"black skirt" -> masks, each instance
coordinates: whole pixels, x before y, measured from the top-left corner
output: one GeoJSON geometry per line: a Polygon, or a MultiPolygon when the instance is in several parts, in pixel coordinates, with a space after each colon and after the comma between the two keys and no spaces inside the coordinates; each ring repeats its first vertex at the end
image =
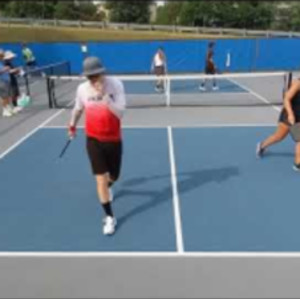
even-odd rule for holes
{"type": "MultiPolygon", "coordinates": [[[[278,121],[279,122],[286,124],[286,125],[290,125],[288,121],[288,118],[287,113],[285,108],[284,107],[280,113],[278,121]]],[[[295,116],[295,120],[296,122],[300,122],[300,109],[293,109],[294,114],[295,116]]]]}

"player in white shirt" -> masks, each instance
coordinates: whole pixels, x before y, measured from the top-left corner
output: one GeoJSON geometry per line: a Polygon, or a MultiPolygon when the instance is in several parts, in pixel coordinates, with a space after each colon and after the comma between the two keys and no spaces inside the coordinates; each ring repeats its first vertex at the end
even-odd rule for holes
{"type": "Polygon", "coordinates": [[[151,67],[151,71],[155,73],[158,77],[158,81],[157,79],[155,90],[159,92],[163,92],[165,88],[164,85],[164,77],[166,74],[167,69],[166,56],[162,47],[159,47],[153,58],[151,67]]]}

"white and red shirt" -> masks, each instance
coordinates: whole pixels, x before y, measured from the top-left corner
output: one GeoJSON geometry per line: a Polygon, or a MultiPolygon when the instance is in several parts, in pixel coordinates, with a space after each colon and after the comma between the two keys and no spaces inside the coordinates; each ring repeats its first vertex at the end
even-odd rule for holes
{"type": "Polygon", "coordinates": [[[113,77],[104,77],[102,92],[100,92],[88,81],[78,85],[75,102],[74,111],[85,110],[85,129],[87,137],[92,137],[102,142],[116,142],[121,140],[121,119],[125,110],[126,102],[123,83],[118,79],[113,77]]]}

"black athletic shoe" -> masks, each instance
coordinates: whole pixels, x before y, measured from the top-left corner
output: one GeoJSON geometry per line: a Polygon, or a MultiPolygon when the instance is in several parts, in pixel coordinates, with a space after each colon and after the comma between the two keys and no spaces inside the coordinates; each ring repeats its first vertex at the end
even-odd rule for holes
{"type": "Polygon", "coordinates": [[[266,149],[263,149],[260,142],[259,142],[256,147],[256,154],[257,158],[262,158],[264,154],[265,150],[266,149]]]}
{"type": "Polygon", "coordinates": [[[296,171],[300,171],[300,164],[294,164],[293,167],[294,170],[296,171]]]}

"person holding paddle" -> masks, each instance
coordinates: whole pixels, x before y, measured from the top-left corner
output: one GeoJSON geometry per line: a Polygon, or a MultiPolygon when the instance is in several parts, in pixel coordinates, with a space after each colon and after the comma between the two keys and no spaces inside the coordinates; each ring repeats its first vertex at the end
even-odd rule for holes
{"type": "Polygon", "coordinates": [[[87,77],[87,81],[80,84],[77,90],[75,105],[69,125],[68,133],[71,140],[76,136],[76,126],[84,109],[85,111],[85,130],[87,138],[86,141],[87,152],[90,160],[92,171],[96,180],[98,195],[105,214],[103,232],[106,235],[111,235],[115,232],[115,228],[117,223],[112,210],[111,203],[113,196],[111,192],[111,188],[113,184],[119,177],[121,166],[122,151],[121,120],[125,109],[126,103],[124,89],[122,82],[116,78],[106,76],[104,68],[100,60],[96,57],[87,57],[83,63],[83,67],[84,71],[83,75],[87,77]]]}
{"type": "Polygon", "coordinates": [[[299,128],[300,120],[300,78],[291,82],[290,86],[284,96],[284,105],[279,117],[278,125],[276,131],[270,136],[262,142],[257,144],[256,153],[259,158],[263,156],[266,149],[272,145],[281,141],[290,133],[296,143],[295,152],[295,159],[293,169],[300,172],[300,126],[299,128]]]}

